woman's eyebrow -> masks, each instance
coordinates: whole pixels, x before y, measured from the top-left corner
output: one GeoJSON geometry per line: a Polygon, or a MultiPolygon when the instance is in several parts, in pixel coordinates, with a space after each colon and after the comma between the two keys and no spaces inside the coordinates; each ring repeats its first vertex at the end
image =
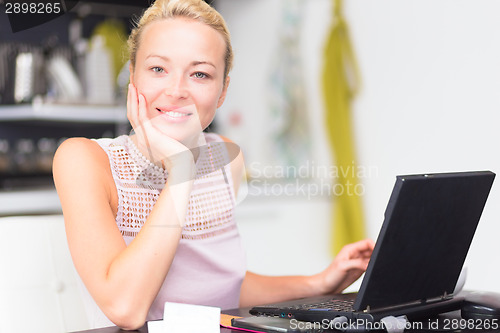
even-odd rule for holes
{"type": "Polygon", "coordinates": [[[212,62],[206,61],[195,61],[191,62],[191,64],[193,67],[199,65],[203,65],[205,64],[211,66],[215,68],[217,68],[212,62]]]}
{"type": "MultiPolygon", "coordinates": [[[[189,64],[193,67],[199,65],[207,65],[217,68],[215,64],[209,61],[200,60],[197,60],[193,61],[189,64]]],[[[151,54],[147,56],[146,59],[153,58],[159,58],[166,62],[170,62],[170,58],[166,56],[154,54],[151,54]]]]}
{"type": "Polygon", "coordinates": [[[146,57],[146,60],[150,58],[159,58],[166,62],[168,62],[171,60],[168,57],[160,55],[152,54],[151,54],[146,57]]]}

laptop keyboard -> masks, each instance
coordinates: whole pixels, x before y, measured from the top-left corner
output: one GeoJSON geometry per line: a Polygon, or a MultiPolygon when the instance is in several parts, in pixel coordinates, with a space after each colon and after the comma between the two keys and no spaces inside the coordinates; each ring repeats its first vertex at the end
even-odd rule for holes
{"type": "Polygon", "coordinates": [[[332,300],[316,303],[302,304],[284,308],[290,310],[316,310],[321,309],[337,311],[350,312],[354,311],[353,306],[355,300],[348,300],[330,299],[332,300]]]}

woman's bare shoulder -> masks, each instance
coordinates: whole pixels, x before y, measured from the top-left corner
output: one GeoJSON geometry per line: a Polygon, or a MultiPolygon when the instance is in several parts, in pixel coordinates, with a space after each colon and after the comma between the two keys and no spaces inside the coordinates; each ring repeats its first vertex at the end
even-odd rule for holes
{"type": "Polygon", "coordinates": [[[71,154],[83,154],[90,153],[99,154],[100,152],[104,153],[104,152],[97,142],[94,140],[82,137],[73,137],[75,138],[70,138],[66,140],[59,146],[57,151],[56,156],[62,152],[64,155],[71,154]]]}
{"type": "Polygon", "coordinates": [[[62,181],[71,179],[71,182],[75,182],[76,178],[83,179],[93,178],[102,180],[110,176],[109,160],[106,153],[96,141],[85,138],[70,138],[63,142],[58,148],[54,157],[53,164],[53,175],[57,186],[58,181],[62,181]]]}
{"type": "Polygon", "coordinates": [[[105,152],[96,141],[86,138],[76,137],[65,140],[58,148],[54,157],[54,167],[67,164],[72,165],[84,164],[86,167],[90,164],[108,162],[107,154],[105,152]]]}

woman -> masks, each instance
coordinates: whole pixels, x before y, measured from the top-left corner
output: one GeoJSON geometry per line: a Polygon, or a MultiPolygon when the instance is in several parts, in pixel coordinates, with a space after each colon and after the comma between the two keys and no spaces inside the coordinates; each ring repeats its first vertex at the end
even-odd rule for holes
{"type": "Polygon", "coordinates": [[[112,139],[89,140],[84,138],[70,138],[59,147],[54,160],[54,177],[63,210],[69,247],[76,268],[94,307],[90,314],[91,325],[95,327],[113,323],[125,329],[137,329],[146,321],[161,318],[165,301],[210,305],[225,308],[253,305],[341,291],[359,277],[365,269],[374,244],[367,240],[346,246],[326,270],[314,276],[288,277],[270,277],[246,272],[239,236],[233,218],[234,197],[243,171],[243,158],[240,153],[231,163],[230,151],[224,148],[228,140],[217,135],[202,132],[212,121],[217,108],[223,104],[228,87],[233,56],[227,28],[220,14],[201,0],[157,0],[144,14],[129,38],[130,64],[130,83],[127,102],[128,117],[134,129],[133,134],[112,139]]]}

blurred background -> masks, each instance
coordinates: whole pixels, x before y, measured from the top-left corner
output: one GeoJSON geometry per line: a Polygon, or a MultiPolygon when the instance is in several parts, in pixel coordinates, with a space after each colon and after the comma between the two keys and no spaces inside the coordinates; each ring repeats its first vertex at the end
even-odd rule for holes
{"type": "MultiPolygon", "coordinates": [[[[500,115],[500,43],[498,39],[500,3],[494,0],[381,1],[345,0],[340,14],[345,22],[356,66],[346,66],[345,85],[351,88],[347,142],[352,149],[352,163],[338,167],[339,154],[332,147],[324,90],[327,39],[339,20],[333,0],[218,0],[212,3],[225,18],[231,32],[235,58],[228,95],[210,129],[235,140],[245,154],[247,181],[236,209],[236,217],[247,251],[248,269],[265,274],[313,274],[325,268],[334,256],[335,197],[346,194],[359,200],[360,222],[365,236],[376,239],[396,176],[403,174],[480,170],[499,172],[500,115]],[[357,187],[335,186],[346,173],[356,179],[357,187]],[[357,75],[348,71],[357,68],[357,75]]],[[[25,31],[12,33],[3,6],[0,15],[0,217],[0,265],[2,271],[0,289],[10,302],[0,302],[0,314],[8,325],[37,325],[46,321],[50,332],[84,329],[86,324],[72,275],[71,260],[67,252],[59,203],[51,178],[51,159],[56,148],[65,138],[74,136],[111,137],[129,132],[123,92],[129,80],[122,45],[130,29],[130,19],[147,7],[148,1],[80,1],[71,12],[45,24],[25,31]],[[27,312],[34,313],[33,322],[22,320],[27,312]],[[49,257],[51,264],[41,265],[49,257]]],[[[500,189],[494,184],[466,262],[468,272],[465,289],[500,291],[497,281],[500,270],[494,263],[499,252],[500,189]]]]}
{"type": "MultiPolygon", "coordinates": [[[[343,3],[343,15],[348,27],[361,78],[360,89],[351,104],[353,136],[357,159],[355,169],[359,176],[364,221],[367,236],[376,240],[396,175],[475,170],[500,171],[500,157],[498,153],[500,112],[500,43],[495,33],[500,27],[496,15],[500,10],[500,3],[493,1],[408,1],[387,0],[379,1],[348,0],[343,3]]],[[[229,120],[235,113],[241,115],[238,143],[242,146],[251,175],[265,174],[272,138],[273,115],[270,111],[269,95],[275,93],[269,85],[269,74],[273,69],[282,22],[283,2],[277,1],[218,0],[217,5],[227,21],[232,34],[236,58],[228,97],[218,116],[229,120]]],[[[315,271],[327,262],[331,237],[331,201],[324,192],[316,196],[311,186],[308,200],[295,196],[273,196],[272,186],[269,191],[274,200],[268,203],[269,208],[240,219],[241,229],[248,233],[249,261],[260,269],[288,273],[301,269],[305,272],[315,271]],[[251,255],[258,251],[261,259],[253,261],[251,255]],[[263,243],[271,245],[265,252],[263,243]]],[[[325,44],[332,25],[333,2],[328,0],[302,1],[300,30],[296,36],[302,62],[308,120],[311,145],[308,170],[324,170],[317,166],[334,164],[326,133],[321,78],[323,70],[325,44]]],[[[500,186],[494,184],[466,262],[468,276],[465,288],[500,291],[496,282],[500,269],[493,263],[500,250],[497,239],[500,232],[500,186]]],[[[258,198],[248,195],[246,202],[257,205],[258,198]]]]}

